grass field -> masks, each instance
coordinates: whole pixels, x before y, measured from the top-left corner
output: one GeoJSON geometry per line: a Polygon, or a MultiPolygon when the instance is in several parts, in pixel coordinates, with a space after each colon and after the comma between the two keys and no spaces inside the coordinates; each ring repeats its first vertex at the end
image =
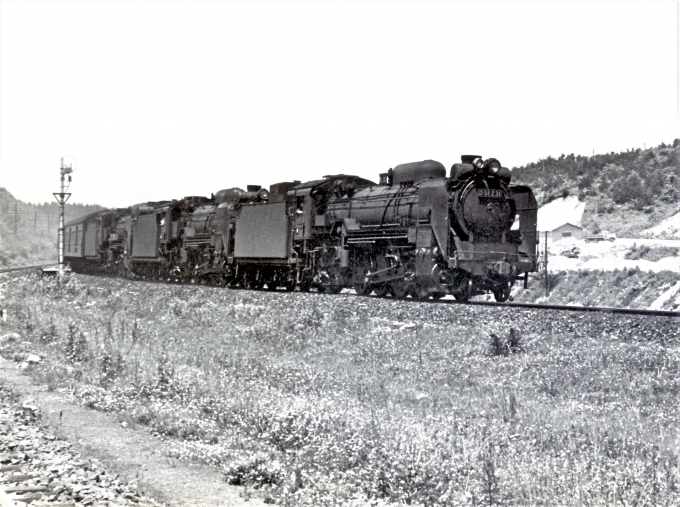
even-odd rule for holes
{"type": "Polygon", "coordinates": [[[338,295],[273,293],[158,284],[75,276],[64,286],[26,276],[3,281],[1,305],[11,313],[0,334],[16,331],[21,337],[2,352],[21,361],[30,350],[46,358],[32,373],[38,382],[72,393],[79,402],[100,410],[115,411],[122,422],[149,427],[174,442],[173,459],[200,461],[222,467],[227,481],[261,490],[270,500],[283,505],[424,505],[674,506],[680,504],[679,428],[680,362],[680,330],[675,319],[567,313],[425,304],[338,295]]]}

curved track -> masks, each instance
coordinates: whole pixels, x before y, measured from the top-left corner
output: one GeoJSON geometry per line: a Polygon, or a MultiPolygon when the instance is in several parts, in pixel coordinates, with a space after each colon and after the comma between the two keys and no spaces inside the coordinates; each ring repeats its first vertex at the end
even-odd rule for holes
{"type": "MultiPolygon", "coordinates": [[[[461,301],[442,299],[437,300],[433,299],[419,301],[417,300],[410,300],[413,302],[420,302],[432,304],[457,304],[483,306],[498,307],[522,308],[544,310],[555,310],[577,312],[594,312],[616,314],[642,315],[651,316],[660,316],[674,318],[680,317],[680,311],[672,311],[606,307],[598,307],[563,305],[553,305],[507,302],[501,303],[489,301],[461,301]]],[[[54,264],[45,264],[43,265],[38,265],[10,268],[0,270],[0,273],[14,272],[18,271],[42,268],[46,266],[51,266],[54,264]]],[[[379,296],[367,296],[376,298],[379,296]]],[[[361,295],[356,297],[367,297],[361,295]]]]}

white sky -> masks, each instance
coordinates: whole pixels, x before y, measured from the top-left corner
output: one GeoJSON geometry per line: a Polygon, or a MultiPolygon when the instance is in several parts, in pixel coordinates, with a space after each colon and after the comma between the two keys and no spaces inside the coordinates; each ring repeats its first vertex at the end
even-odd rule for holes
{"type": "Polygon", "coordinates": [[[464,153],[495,157],[511,168],[549,155],[602,153],[673,142],[679,136],[678,1],[451,2],[173,1],[6,1],[0,1],[0,184],[20,199],[35,202],[51,201],[58,187],[60,157],[71,154],[79,161],[71,188],[73,201],[113,206],[211,193],[224,188],[299,179],[303,181],[334,173],[357,174],[377,182],[378,174],[397,164],[432,158],[450,167],[464,153]]]}

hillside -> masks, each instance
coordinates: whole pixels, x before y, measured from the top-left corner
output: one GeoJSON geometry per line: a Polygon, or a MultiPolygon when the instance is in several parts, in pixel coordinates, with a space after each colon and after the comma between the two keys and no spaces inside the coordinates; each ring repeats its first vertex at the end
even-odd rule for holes
{"type": "Polygon", "coordinates": [[[670,235],[672,228],[657,231],[645,232],[680,212],[680,139],[676,139],[672,145],[663,144],[646,150],[637,149],[619,153],[599,154],[590,157],[570,155],[562,155],[558,158],[549,157],[523,166],[513,168],[514,181],[533,188],[540,205],[544,205],[559,197],[576,196],[585,204],[581,225],[590,233],[607,230],[626,237],[645,237],[670,235]]]}
{"type": "MultiPolygon", "coordinates": [[[[680,273],[668,270],[659,272],[643,271],[639,268],[609,270],[588,269],[576,270],[551,270],[549,278],[550,295],[545,297],[545,280],[543,276],[536,275],[531,278],[528,289],[524,289],[521,283],[516,283],[511,297],[513,302],[581,306],[591,306],[679,311],[680,307],[680,273]]],[[[476,298],[483,300],[493,300],[492,296],[476,298]]]]}
{"type": "MultiPolygon", "coordinates": [[[[0,188],[0,267],[11,267],[52,262],[57,262],[57,250],[59,215],[59,206],[56,202],[39,204],[26,203],[17,199],[4,188],[0,188]]],[[[65,217],[66,221],[88,214],[103,208],[97,205],[87,205],[74,203],[65,205],[65,217]]]]}

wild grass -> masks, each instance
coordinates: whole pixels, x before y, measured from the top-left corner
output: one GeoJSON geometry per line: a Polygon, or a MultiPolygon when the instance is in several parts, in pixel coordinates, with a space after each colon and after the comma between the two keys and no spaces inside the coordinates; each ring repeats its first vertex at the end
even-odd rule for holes
{"type": "MultiPolygon", "coordinates": [[[[559,271],[549,273],[550,294],[546,298],[544,279],[533,279],[528,289],[521,288],[518,283],[513,293],[513,300],[519,302],[534,302],[548,304],[574,304],[586,306],[593,306],[646,309],[667,289],[671,287],[680,280],[680,273],[670,271],[650,272],[635,268],[609,271],[599,270],[559,271]]],[[[668,306],[675,304],[670,299],[668,306]]],[[[669,307],[663,309],[672,310],[675,308],[669,307]]]]}
{"type": "Polygon", "coordinates": [[[8,324],[47,359],[33,374],[39,382],[67,391],[92,408],[114,412],[129,424],[147,426],[173,443],[172,458],[223,466],[226,482],[264,489],[281,505],[421,505],[425,506],[494,505],[679,505],[680,480],[677,400],[680,394],[680,331],[674,319],[564,313],[435,305],[351,297],[241,291],[203,287],[163,285],[76,276],[67,285],[25,277],[4,285],[4,304],[14,319],[8,324]]]}

